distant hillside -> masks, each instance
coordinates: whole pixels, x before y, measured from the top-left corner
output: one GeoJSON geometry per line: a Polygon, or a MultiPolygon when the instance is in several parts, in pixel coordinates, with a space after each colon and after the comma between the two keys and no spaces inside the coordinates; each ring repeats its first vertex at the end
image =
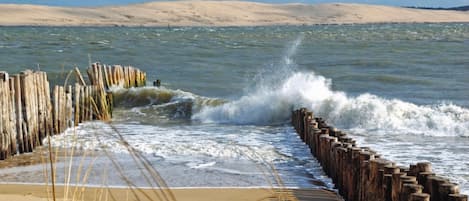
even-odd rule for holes
{"type": "Polygon", "coordinates": [[[0,26],[83,26],[189,26],[253,26],[286,25],[338,24],[375,23],[433,23],[456,22],[469,22],[469,12],[465,12],[450,10],[421,10],[397,7],[360,4],[332,3],[328,4],[272,4],[242,1],[171,1],[165,2],[158,1],[152,2],[119,6],[85,7],[63,7],[14,4],[0,4],[0,26]]]}
{"type": "Polygon", "coordinates": [[[468,6],[464,6],[448,8],[434,7],[406,7],[409,8],[419,9],[434,10],[446,10],[463,11],[469,11],[469,4],[468,6]]]}
{"type": "Polygon", "coordinates": [[[469,11],[469,4],[468,6],[464,6],[451,8],[451,10],[467,11],[469,11]]]}

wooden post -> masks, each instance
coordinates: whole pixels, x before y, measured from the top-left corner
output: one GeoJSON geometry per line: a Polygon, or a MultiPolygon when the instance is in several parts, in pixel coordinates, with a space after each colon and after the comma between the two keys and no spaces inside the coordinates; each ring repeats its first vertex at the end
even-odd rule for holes
{"type": "Polygon", "coordinates": [[[52,135],[53,125],[52,116],[53,118],[52,107],[50,88],[50,85],[48,80],[47,75],[44,71],[43,73],[43,77],[45,81],[44,84],[45,95],[46,109],[46,116],[47,120],[46,127],[46,134],[48,135],[52,135]]]}
{"type": "Polygon", "coordinates": [[[454,194],[459,194],[459,187],[457,185],[450,183],[444,183],[439,186],[439,200],[444,201],[449,200],[449,195],[454,194]]]}
{"type": "Polygon", "coordinates": [[[439,199],[440,197],[440,186],[445,183],[449,183],[447,182],[449,181],[444,178],[439,176],[429,176],[428,179],[431,183],[431,193],[430,191],[431,199],[433,201],[443,201],[439,199]]]}
{"type": "Polygon", "coordinates": [[[400,201],[411,201],[411,195],[415,193],[422,193],[422,186],[415,184],[404,184],[402,188],[402,191],[400,197],[400,201]]]}
{"type": "Polygon", "coordinates": [[[24,153],[26,148],[24,143],[23,128],[23,114],[22,101],[21,84],[21,79],[19,74],[18,74],[13,77],[13,81],[15,96],[15,101],[16,99],[15,105],[16,123],[17,137],[16,137],[18,144],[18,150],[20,154],[24,153]]]}
{"type": "Polygon", "coordinates": [[[85,86],[84,91],[84,107],[83,113],[84,111],[83,121],[88,121],[90,120],[89,116],[90,116],[90,86],[85,86]]]}
{"type": "Polygon", "coordinates": [[[394,190],[393,187],[393,175],[400,173],[400,169],[393,165],[388,165],[384,167],[384,180],[383,184],[385,195],[385,200],[388,201],[392,201],[393,197],[394,190]]]}
{"type": "Polygon", "coordinates": [[[414,193],[412,194],[411,195],[411,201],[430,201],[430,195],[429,195],[425,193],[414,193]]]}
{"type": "Polygon", "coordinates": [[[85,92],[86,86],[80,86],[80,90],[79,94],[80,94],[79,100],[80,98],[79,107],[79,123],[81,123],[85,121],[86,111],[85,113],[86,107],[86,96],[85,92]]]}
{"type": "Polygon", "coordinates": [[[66,123],[65,117],[66,115],[65,104],[66,106],[66,98],[64,88],[65,87],[61,86],[58,88],[59,92],[59,133],[60,133],[64,132],[66,123]]]}
{"type": "Polygon", "coordinates": [[[55,85],[57,86],[54,86],[53,95],[53,99],[54,99],[53,103],[54,105],[53,110],[54,118],[53,116],[54,126],[54,132],[52,133],[56,134],[60,133],[59,124],[59,90],[59,86],[55,85]]]}
{"type": "Polygon", "coordinates": [[[361,158],[360,158],[362,150],[361,148],[356,148],[356,147],[351,149],[352,155],[351,161],[351,165],[352,173],[351,171],[352,180],[350,188],[351,188],[351,192],[353,193],[351,196],[352,200],[358,200],[359,198],[360,187],[361,173],[361,158]]]}
{"type": "Polygon", "coordinates": [[[104,81],[105,85],[104,86],[105,88],[109,88],[111,85],[111,80],[109,75],[107,66],[105,65],[103,65],[102,70],[104,72],[103,77],[104,77],[104,81]]]}
{"type": "Polygon", "coordinates": [[[74,117],[73,122],[74,120],[74,126],[78,126],[80,121],[80,102],[81,98],[80,97],[80,93],[81,85],[79,83],[75,83],[74,92],[74,117]]]}
{"type": "Polygon", "coordinates": [[[66,91],[66,127],[67,128],[74,126],[73,119],[73,109],[72,92],[72,86],[70,85],[68,85],[66,91]]]}
{"type": "Polygon", "coordinates": [[[9,101],[7,97],[7,95],[9,92],[6,82],[8,78],[8,74],[5,72],[0,72],[0,160],[4,160],[4,159],[8,158],[9,153],[8,153],[10,142],[8,130],[9,130],[8,125],[9,118],[8,113],[9,112],[7,106],[8,108],[9,101]]]}
{"type": "Polygon", "coordinates": [[[21,88],[22,100],[23,116],[24,120],[22,124],[23,136],[23,141],[25,145],[25,147],[24,151],[27,152],[32,152],[34,147],[34,142],[33,140],[34,136],[33,121],[32,112],[33,114],[32,107],[32,94],[31,90],[30,90],[33,84],[31,81],[32,73],[32,72],[27,70],[28,71],[23,71],[21,74],[21,88]]]}
{"type": "Polygon", "coordinates": [[[467,195],[455,194],[450,194],[449,197],[448,201],[468,201],[468,197],[467,195]]]}
{"type": "Polygon", "coordinates": [[[374,155],[371,153],[364,150],[360,152],[360,180],[359,199],[357,200],[361,200],[365,201],[369,200],[370,195],[369,193],[370,173],[370,160],[374,160],[374,155]]]}
{"type": "Polygon", "coordinates": [[[392,201],[399,201],[400,199],[400,194],[402,187],[402,182],[401,178],[404,176],[406,176],[406,173],[400,172],[400,170],[399,168],[399,172],[392,175],[392,201]]]}
{"type": "Polygon", "coordinates": [[[74,70],[78,83],[79,84],[83,86],[87,85],[86,84],[86,83],[83,78],[83,77],[79,69],[77,68],[74,69],[74,70]]]}
{"type": "Polygon", "coordinates": [[[428,177],[433,176],[435,176],[435,173],[429,172],[420,172],[417,179],[419,184],[423,185],[424,189],[423,190],[424,193],[431,194],[431,183],[428,182],[428,177]]]}

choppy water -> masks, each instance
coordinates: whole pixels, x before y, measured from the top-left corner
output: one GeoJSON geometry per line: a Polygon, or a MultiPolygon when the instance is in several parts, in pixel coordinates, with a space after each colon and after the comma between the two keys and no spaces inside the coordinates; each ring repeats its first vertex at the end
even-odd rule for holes
{"type": "MultiPolygon", "coordinates": [[[[259,164],[273,163],[289,186],[311,187],[323,182],[330,188],[329,180],[325,179],[316,162],[288,125],[290,110],[303,106],[308,107],[337,127],[345,130],[358,138],[361,145],[370,146],[380,152],[384,157],[405,165],[422,161],[432,161],[435,171],[457,181],[465,193],[469,193],[469,163],[465,162],[469,157],[469,24],[385,24],[381,25],[359,25],[288,27],[206,28],[47,28],[0,28],[0,69],[14,72],[28,67],[37,68],[50,72],[50,77],[60,84],[62,71],[76,65],[85,68],[89,58],[109,64],[131,64],[146,71],[150,80],[162,79],[163,88],[115,89],[117,105],[112,125],[138,150],[149,156],[150,161],[163,171],[171,186],[252,186],[267,185],[260,175],[259,164]],[[189,173],[185,181],[176,178],[182,172],[189,173]]],[[[99,149],[104,141],[107,148],[116,153],[125,152],[114,139],[95,134],[109,131],[105,125],[85,124],[78,129],[78,143],[73,145],[85,149],[99,149]]],[[[71,135],[55,137],[55,146],[63,145],[71,135]]]]}

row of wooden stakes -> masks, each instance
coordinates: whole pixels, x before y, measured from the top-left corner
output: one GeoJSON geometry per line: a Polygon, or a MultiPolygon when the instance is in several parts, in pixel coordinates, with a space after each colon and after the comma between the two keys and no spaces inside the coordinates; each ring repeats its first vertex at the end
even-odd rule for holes
{"type": "Polygon", "coordinates": [[[75,126],[82,122],[94,120],[110,120],[112,114],[113,100],[109,88],[114,85],[126,88],[146,86],[146,74],[138,69],[130,66],[108,66],[95,63],[87,70],[91,84],[87,84],[77,67],[69,75],[75,74],[77,82],[72,85],[55,86],[51,89],[46,72],[27,70],[15,75],[11,76],[6,72],[0,72],[0,161],[15,155],[33,151],[37,146],[41,146],[44,138],[50,135],[62,133],[68,128],[75,126]]]}
{"type": "Polygon", "coordinates": [[[358,147],[355,141],[345,133],[334,128],[326,124],[322,118],[315,118],[313,113],[304,108],[292,112],[292,124],[301,138],[309,147],[313,155],[317,158],[326,174],[333,180],[335,186],[346,201],[467,201],[469,196],[459,194],[459,187],[445,178],[437,175],[431,171],[431,163],[418,163],[409,167],[397,167],[394,162],[381,158],[378,153],[366,147],[358,147]]]}

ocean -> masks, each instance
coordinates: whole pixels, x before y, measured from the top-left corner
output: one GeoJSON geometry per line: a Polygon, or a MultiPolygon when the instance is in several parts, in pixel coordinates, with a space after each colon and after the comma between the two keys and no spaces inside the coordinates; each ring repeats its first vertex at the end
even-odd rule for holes
{"type": "MultiPolygon", "coordinates": [[[[107,152],[106,156],[75,157],[71,170],[79,168],[83,163],[96,165],[86,183],[90,185],[126,185],[121,172],[112,170],[113,163],[105,158],[111,157],[124,167],[122,171],[138,186],[149,186],[124,143],[116,139],[122,137],[136,151],[144,155],[170,187],[241,187],[278,186],[333,189],[333,185],[289,124],[291,111],[305,106],[331,124],[357,138],[359,146],[368,146],[400,165],[428,161],[432,163],[434,171],[447,177],[460,185],[462,193],[469,193],[469,75],[469,24],[371,24],[367,25],[340,25],[200,28],[196,27],[145,28],[111,27],[0,27],[0,70],[15,73],[28,68],[47,71],[52,84],[63,84],[65,75],[75,66],[83,70],[92,62],[135,66],[147,72],[148,87],[133,89],[112,88],[115,95],[115,108],[112,122],[93,122],[81,124],[77,129],[69,129],[64,135],[54,136],[51,143],[55,147],[74,149],[84,152],[107,152]],[[152,80],[161,79],[162,87],[151,87],[152,80]]],[[[0,170],[4,175],[43,170],[43,165],[0,170]]],[[[65,172],[58,175],[60,181],[71,181],[67,174],[68,161],[58,165],[65,172]]],[[[31,177],[20,179],[10,176],[8,181],[27,182],[40,182],[44,177],[40,176],[35,180],[31,177]]]]}

